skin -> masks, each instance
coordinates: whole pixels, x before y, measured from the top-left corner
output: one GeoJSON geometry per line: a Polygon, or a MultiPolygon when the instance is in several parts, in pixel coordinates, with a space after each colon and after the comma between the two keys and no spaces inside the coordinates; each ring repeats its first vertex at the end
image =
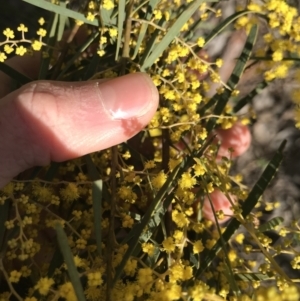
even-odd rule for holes
{"type": "MultiPolygon", "coordinates": [[[[39,165],[46,165],[53,161],[63,161],[81,156],[96,151],[108,148],[127,140],[143,129],[149,122],[156,111],[159,99],[157,90],[149,76],[143,73],[136,73],[103,82],[99,80],[82,82],[34,81],[9,94],[11,79],[1,72],[0,77],[0,172],[0,188],[4,186],[14,177],[26,169],[39,165]]],[[[32,58],[16,57],[6,63],[30,78],[37,78],[39,61],[37,56],[32,58]]]]}

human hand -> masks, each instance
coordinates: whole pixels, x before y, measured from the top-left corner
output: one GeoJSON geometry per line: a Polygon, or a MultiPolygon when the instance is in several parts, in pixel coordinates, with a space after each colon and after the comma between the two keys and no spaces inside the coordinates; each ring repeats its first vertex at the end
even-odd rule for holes
{"type": "MultiPolygon", "coordinates": [[[[36,165],[46,165],[53,161],[62,161],[78,157],[96,151],[104,149],[125,141],[133,136],[147,125],[156,111],[159,99],[157,90],[149,77],[141,72],[105,81],[97,80],[82,82],[34,81],[9,94],[10,78],[1,72],[0,79],[0,188],[21,172],[36,165]]],[[[27,58],[17,57],[6,62],[11,66],[32,79],[37,77],[39,61],[37,57],[27,58]]]]}

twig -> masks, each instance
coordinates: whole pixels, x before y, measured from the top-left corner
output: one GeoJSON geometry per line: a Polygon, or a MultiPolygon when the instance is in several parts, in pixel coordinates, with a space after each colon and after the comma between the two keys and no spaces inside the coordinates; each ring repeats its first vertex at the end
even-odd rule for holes
{"type": "Polygon", "coordinates": [[[1,258],[0,261],[0,272],[1,270],[3,274],[5,279],[6,279],[6,282],[11,292],[19,301],[23,301],[23,297],[22,299],[21,296],[17,293],[9,280],[9,277],[3,265],[3,262],[1,258]]]}

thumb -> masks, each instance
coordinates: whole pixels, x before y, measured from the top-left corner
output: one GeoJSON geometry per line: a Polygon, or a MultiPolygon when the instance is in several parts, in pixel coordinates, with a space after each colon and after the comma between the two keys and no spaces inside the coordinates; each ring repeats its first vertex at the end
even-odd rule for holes
{"type": "Polygon", "coordinates": [[[0,104],[0,187],[2,187],[15,176],[26,169],[38,165],[46,165],[53,161],[62,161],[84,155],[88,153],[104,149],[125,141],[133,136],[147,125],[156,111],[158,104],[158,92],[151,80],[145,73],[136,73],[103,82],[94,81],[70,83],[51,81],[38,81],[30,83],[1,99],[0,104]]]}

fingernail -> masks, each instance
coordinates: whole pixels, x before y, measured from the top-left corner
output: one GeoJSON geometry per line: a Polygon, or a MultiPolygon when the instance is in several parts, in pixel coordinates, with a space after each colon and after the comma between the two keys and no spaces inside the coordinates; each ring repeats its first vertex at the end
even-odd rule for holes
{"type": "Polygon", "coordinates": [[[143,73],[134,73],[132,74],[121,77],[99,84],[99,94],[104,110],[114,119],[128,119],[137,118],[143,116],[155,102],[156,103],[158,99],[158,92],[150,77],[143,73]]]}

